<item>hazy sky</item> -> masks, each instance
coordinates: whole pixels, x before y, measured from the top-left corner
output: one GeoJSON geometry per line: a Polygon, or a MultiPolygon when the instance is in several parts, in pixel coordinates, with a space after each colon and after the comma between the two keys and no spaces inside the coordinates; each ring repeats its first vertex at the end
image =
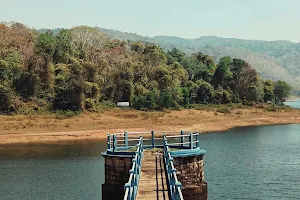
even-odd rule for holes
{"type": "Polygon", "coordinates": [[[202,36],[211,35],[226,37],[233,37],[251,39],[274,40],[289,40],[300,42],[300,0],[0,0],[1,9],[0,16],[0,21],[17,21],[36,28],[55,28],[59,27],[68,28],[77,25],[81,25],[96,26],[104,28],[109,28],[129,32],[134,32],[145,36],[166,35],[177,36],[187,38],[194,38],[202,36]]]}

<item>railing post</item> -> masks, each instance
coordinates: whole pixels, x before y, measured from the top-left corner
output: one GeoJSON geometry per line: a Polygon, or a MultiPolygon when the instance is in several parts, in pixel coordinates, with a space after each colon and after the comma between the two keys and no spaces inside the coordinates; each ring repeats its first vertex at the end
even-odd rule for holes
{"type": "Polygon", "coordinates": [[[193,149],[193,135],[191,132],[189,136],[189,141],[190,149],[193,149]]]}
{"type": "Polygon", "coordinates": [[[124,186],[125,193],[126,195],[126,191],[128,188],[128,195],[126,199],[129,200],[131,196],[130,191],[130,187],[131,187],[130,183],[126,183],[124,186]]]}
{"type": "Polygon", "coordinates": [[[167,145],[167,140],[166,135],[165,133],[163,136],[164,146],[165,149],[167,145]]]}
{"type": "MultiPolygon", "coordinates": [[[[181,190],[182,189],[182,185],[181,182],[177,181],[175,184],[175,190],[178,189],[178,186],[181,190]]],[[[177,190],[175,199],[178,200],[180,200],[180,196],[179,195],[178,190],[177,190]]]]}
{"type": "Polygon", "coordinates": [[[130,195],[130,199],[133,199],[134,198],[135,188],[135,178],[134,171],[131,169],[129,172],[129,176],[130,178],[131,174],[133,174],[131,184],[130,183],[132,190],[132,191],[130,195]]]}
{"type": "Polygon", "coordinates": [[[142,151],[143,153],[143,139],[141,135],[140,137],[140,141],[141,143],[140,148],[141,158],[142,160],[143,155],[142,151]]]}
{"type": "Polygon", "coordinates": [[[155,145],[155,141],[154,132],[152,129],[151,133],[152,141],[152,147],[153,149],[155,145]]]}
{"type": "Polygon", "coordinates": [[[116,135],[113,135],[113,152],[115,152],[116,148],[116,147],[117,143],[116,145],[117,141],[116,135]]]}
{"type": "Polygon", "coordinates": [[[181,146],[182,148],[184,141],[184,136],[183,138],[184,133],[183,129],[180,133],[181,133],[181,139],[180,137],[181,146]]]}
{"type": "Polygon", "coordinates": [[[110,134],[108,134],[107,139],[107,150],[110,150],[111,146],[111,139],[110,134]]]}
{"type": "Polygon", "coordinates": [[[124,143],[125,147],[128,147],[128,133],[126,132],[124,132],[124,143]]]}
{"type": "Polygon", "coordinates": [[[199,148],[200,148],[200,141],[199,136],[199,132],[196,132],[196,147],[199,148]]]}

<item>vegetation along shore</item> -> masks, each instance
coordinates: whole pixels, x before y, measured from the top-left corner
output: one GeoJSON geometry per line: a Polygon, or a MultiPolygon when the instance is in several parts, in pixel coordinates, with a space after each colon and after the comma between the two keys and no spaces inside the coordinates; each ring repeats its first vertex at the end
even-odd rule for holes
{"type": "Polygon", "coordinates": [[[287,123],[299,123],[299,111],[284,107],[277,107],[288,97],[292,87],[283,80],[264,80],[250,64],[243,60],[227,56],[216,59],[208,55],[198,52],[187,54],[175,48],[167,50],[149,42],[112,39],[99,29],[83,26],[79,26],[68,29],[62,29],[55,33],[50,30],[42,31],[29,28],[21,23],[0,23],[0,115],[0,143],[41,142],[84,139],[101,139],[109,132],[128,130],[132,131],[153,129],[158,130],[198,130],[202,132],[224,130],[232,127],[253,125],[287,123]],[[130,102],[132,109],[124,110],[114,108],[115,104],[120,101],[130,102]]]}

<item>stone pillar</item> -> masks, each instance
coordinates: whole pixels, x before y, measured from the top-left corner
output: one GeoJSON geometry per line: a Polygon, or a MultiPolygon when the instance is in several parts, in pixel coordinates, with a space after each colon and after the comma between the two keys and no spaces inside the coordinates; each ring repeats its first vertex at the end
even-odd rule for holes
{"type": "Polygon", "coordinates": [[[185,200],[207,200],[207,184],[204,180],[204,166],[203,155],[195,155],[197,156],[178,157],[174,157],[174,166],[176,169],[177,176],[179,180],[182,184],[182,192],[185,200]]]}
{"type": "Polygon", "coordinates": [[[102,200],[123,200],[124,196],[124,187],[125,183],[127,183],[129,179],[129,170],[131,169],[132,165],[132,158],[131,156],[127,157],[116,156],[110,155],[103,155],[105,159],[105,182],[102,186],[102,200]]]}

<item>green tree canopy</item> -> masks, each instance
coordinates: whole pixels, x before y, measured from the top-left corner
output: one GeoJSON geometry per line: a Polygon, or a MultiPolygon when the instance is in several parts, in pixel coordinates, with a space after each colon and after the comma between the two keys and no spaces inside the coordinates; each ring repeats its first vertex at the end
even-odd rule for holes
{"type": "Polygon", "coordinates": [[[284,81],[280,80],[276,82],[275,83],[274,91],[275,99],[276,103],[281,104],[284,102],[284,98],[287,98],[289,96],[291,89],[290,85],[284,81]]]}

